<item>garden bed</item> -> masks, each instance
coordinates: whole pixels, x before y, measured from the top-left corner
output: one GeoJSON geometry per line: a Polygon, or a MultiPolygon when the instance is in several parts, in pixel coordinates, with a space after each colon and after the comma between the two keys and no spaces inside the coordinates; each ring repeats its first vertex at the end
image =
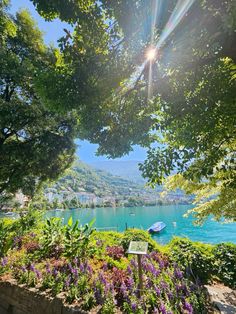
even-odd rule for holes
{"type": "Polygon", "coordinates": [[[229,246],[225,245],[218,247],[194,243],[185,239],[176,239],[167,247],[162,247],[152,240],[147,232],[139,230],[128,230],[124,233],[110,232],[97,232],[92,230],[92,224],[81,227],[70,219],[67,225],[63,225],[61,221],[54,218],[47,221],[35,219],[32,213],[13,222],[5,221],[1,228],[1,236],[0,282],[2,311],[15,314],[42,313],[101,313],[105,314],[120,313],[160,313],[165,314],[190,313],[207,313],[207,299],[203,284],[211,281],[216,272],[213,266],[216,261],[217,268],[221,265],[222,278],[229,283],[234,282],[235,270],[230,266],[234,259],[235,246],[229,246]],[[140,291],[137,260],[136,256],[127,254],[127,249],[131,240],[148,241],[148,254],[142,257],[143,283],[143,289],[140,291]],[[224,252],[231,250],[222,261],[212,258],[214,252],[224,252]]]}

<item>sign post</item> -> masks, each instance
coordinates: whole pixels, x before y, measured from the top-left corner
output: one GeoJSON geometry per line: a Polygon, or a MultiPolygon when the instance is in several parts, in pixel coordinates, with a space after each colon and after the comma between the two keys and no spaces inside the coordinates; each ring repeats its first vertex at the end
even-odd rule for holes
{"type": "Polygon", "coordinates": [[[128,252],[128,254],[133,254],[137,255],[138,267],[139,285],[139,297],[141,297],[143,289],[143,281],[142,270],[142,266],[141,261],[142,255],[146,255],[147,253],[148,246],[148,242],[138,241],[131,241],[129,245],[128,252]]]}

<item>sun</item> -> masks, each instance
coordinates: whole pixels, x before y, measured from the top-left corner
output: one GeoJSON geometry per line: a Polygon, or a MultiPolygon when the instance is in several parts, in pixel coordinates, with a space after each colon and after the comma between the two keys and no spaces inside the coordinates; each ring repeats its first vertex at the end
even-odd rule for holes
{"type": "Polygon", "coordinates": [[[151,61],[155,59],[156,55],[156,49],[154,48],[149,48],[146,53],[146,59],[149,61],[151,61]]]}

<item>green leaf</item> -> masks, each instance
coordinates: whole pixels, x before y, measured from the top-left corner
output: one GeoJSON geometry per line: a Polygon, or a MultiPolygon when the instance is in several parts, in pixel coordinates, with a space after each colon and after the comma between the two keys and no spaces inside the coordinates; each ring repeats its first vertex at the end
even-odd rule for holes
{"type": "Polygon", "coordinates": [[[94,217],[89,223],[88,227],[89,226],[90,229],[92,227],[96,220],[94,217]]]}
{"type": "Polygon", "coordinates": [[[68,221],[68,226],[71,227],[72,227],[73,223],[73,219],[72,216],[71,216],[68,221]]]}

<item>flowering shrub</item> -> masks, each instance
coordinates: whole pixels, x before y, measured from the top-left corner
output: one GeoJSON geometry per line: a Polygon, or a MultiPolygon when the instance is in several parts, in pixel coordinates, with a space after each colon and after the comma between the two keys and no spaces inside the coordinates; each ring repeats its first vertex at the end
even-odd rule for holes
{"type": "MultiPolygon", "coordinates": [[[[98,272],[87,262],[81,263],[77,258],[70,261],[66,259],[54,260],[49,260],[45,263],[38,264],[30,263],[20,267],[17,271],[15,276],[20,283],[24,283],[30,286],[40,286],[44,289],[50,289],[53,296],[63,291],[66,293],[66,300],[71,303],[76,300],[81,304],[82,309],[89,310],[95,307],[100,307],[103,313],[113,313],[118,306],[123,313],[161,313],[165,314],[176,313],[203,313],[203,304],[204,298],[201,288],[184,278],[184,274],[176,264],[171,264],[169,260],[164,256],[157,252],[153,252],[142,258],[143,280],[143,289],[141,292],[139,287],[136,258],[132,258],[128,266],[125,270],[118,269],[114,267],[111,269],[102,264],[98,272]]],[[[7,261],[2,259],[3,268],[7,261]]]]}
{"type": "Polygon", "coordinates": [[[124,257],[124,251],[123,247],[119,246],[108,246],[106,249],[107,255],[111,257],[116,260],[119,260],[123,255],[124,257]]]}
{"type": "Polygon", "coordinates": [[[41,248],[39,243],[36,241],[31,241],[27,243],[24,245],[24,249],[25,248],[27,253],[30,254],[28,253],[32,253],[38,250],[40,250],[40,248],[41,248]]]}
{"type": "Polygon", "coordinates": [[[205,301],[204,294],[200,285],[196,284],[196,275],[208,276],[215,274],[217,269],[222,271],[221,278],[229,283],[234,281],[235,273],[232,269],[235,259],[235,246],[228,245],[211,246],[196,244],[184,239],[174,241],[169,245],[170,251],[169,255],[160,253],[159,248],[145,231],[129,230],[122,234],[111,232],[92,232],[92,224],[82,227],[71,219],[65,227],[59,220],[51,220],[42,225],[43,229],[39,229],[36,234],[30,230],[23,234],[11,233],[11,245],[8,252],[4,251],[0,260],[0,276],[5,274],[14,278],[19,282],[46,291],[54,296],[62,292],[66,302],[79,304],[82,310],[111,314],[116,312],[141,314],[142,313],[182,314],[205,313],[205,301]],[[143,283],[143,288],[141,291],[139,284],[138,266],[136,258],[125,253],[130,240],[141,240],[149,242],[149,254],[142,257],[143,283]],[[212,247],[217,258],[213,265],[212,258],[213,254],[212,247]],[[191,265],[192,276],[188,276],[186,272],[191,265]],[[58,247],[61,251],[56,251],[58,247]]]}

